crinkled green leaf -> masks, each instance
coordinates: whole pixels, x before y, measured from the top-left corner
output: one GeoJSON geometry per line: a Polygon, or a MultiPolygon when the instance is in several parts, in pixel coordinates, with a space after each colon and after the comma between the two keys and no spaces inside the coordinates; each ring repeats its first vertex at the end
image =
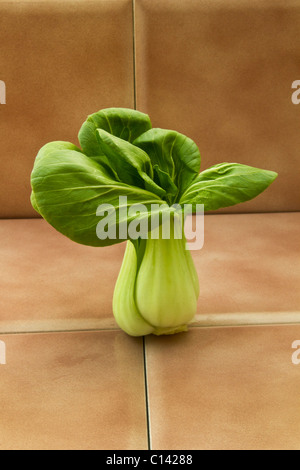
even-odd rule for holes
{"type": "Polygon", "coordinates": [[[104,130],[98,129],[97,134],[101,151],[107,158],[110,165],[117,174],[119,178],[123,183],[145,189],[152,192],[162,198],[166,194],[165,190],[156,184],[153,180],[153,170],[149,156],[144,151],[128,142],[112,135],[104,130]]]}
{"type": "Polygon", "coordinates": [[[223,163],[214,166],[202,172],[185,192],[180,200],[180,204],[204,204],[206,211],[227,207],[251,200],[267,189],[270,184],[275,180],[278,175],[274,172],[235,163],[223,163]]]}
{"type": "Polygon", "coordinates": [[[99,164],[106,172],[108,176],[114,180],[121,182],[122,182],[117,173],[115,169],[114,169],[109,161],[108,157],[105,155],[102,155],[98,156],[92,156],[88,157],[93,161],[99,164]]]}
{"type": "Polygon", "coordinates": [[[141,112],[125,108],[109,108],[100,111],[89,116],[86,121],[82,126],[78,136],[80,144],[85,154],[89,156],[95,156],[99,155],[99,144],[96,133],[96,129],[102,129],[109,133],[126,141],[133,142],[137,137],[151,128],[151,122],[149,116],[141,112]]]}
{"type": "Polygon", "coordinates": [[[139,217],[135,215],[128,216],[120,206],[119,201],[119,196],[127,196],[127,210],[135,204],[144,204],[147,210],[140,215],[140,219],[149,218],[151,204],[163,204],[162,200],[154,194],[142,189],[121,183],[110,178],[105,169],[98,163],[76,150],[63,150],[59,147],[56,151],[54,143],[47,146],[41,150],[35,164],[32,174],[33,201],[35,206],[46,220],[57,230],[75,242],[96,247],[111,245],[123,241],[123,238],[100,240],[97,236],[97,226],[101,219],[97,214],[98,205],[109,204],[116,210],[117,237],[121,225],[128,224],[139,217]]]}
{"type": "Polygon", "coordinates": [[[154,181],[161,187],[166,191],[168,202],[171,206],[173,203],[174,198],[178,192],[178,188],[177,187],[173,182],[169,174],[166,172],[160,169],[158,165],[154,165],[153,169],[154,171],[154,181]]]}
{"type": "Polygon", "coordinates": [[[150,157],[153,166],[157,165],[162,171],[167,172],[178,189],[177,197],[180,197],[185,190],[199,174],[201,162],[201,158],[199,150],[196,144],[188,137],[175,131],[156,128],[154,128],[139,136],[134,142],[134,144],[145,151],[150,157]]]}

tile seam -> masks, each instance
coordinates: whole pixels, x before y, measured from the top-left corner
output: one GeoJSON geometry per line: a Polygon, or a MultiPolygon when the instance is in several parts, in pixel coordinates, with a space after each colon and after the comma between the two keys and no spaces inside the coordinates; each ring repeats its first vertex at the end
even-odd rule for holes
{"type": "Polygon", "coordinates": [[[150,414],[149,394],[148,383],[147,359],[146,354],[146,339],[147,338],[143,337],[143,349],[144,369],[144,373],[145,395],[146,414],[147,428],[147,436],[148,450],[151,451],[152,449],[151,429],[150,414]]]}
{"type": "MultiPolygon", "coordinates": [[[[266,326],[279,326],[300,325],[300,312],[296,312],[289,320],[285,320],[283,316],[276,320],[271,317],[269,322],[266,318],[256,319],[256,321],[251,321],[248,316],[243,319],[243,315],[237,315],[237,320],[231,319],[224,321],[226,319],[219,319],[214,321],[208,317],[202,320],[198,319],[195,323],[191,323],[189,326],[190,329],[213,328],[251,327],[266,326]]],[[[30,329],[30,328],[21,330],[9,328],[1,330],[0,326],[0,335],[42,334],[43,333],[61,333],[84,332],[123,331],[118,327],[78,328],[70,328],[52,329],[48,328],[40,329],[30,329]]]]}
{"type": "Polygon", "coordinates": [[[83,333],[89,332],[93,333],[98,332],[110,332],[114,331],[117,332],[121,332],[123,331],[119,328],[102,328],[90,329],[86,329],[82,328],[84,329],[68,329],[54,330],[56,329],[50,330],[51,329],[47,330],[48,329],[42,330],[34,330],[12,331],[0,331],[0,335],[32,335],[47,334],[51,334],[62,333],[60,334],[69,333],[78,333],[85,332],[83,333]]]}
{"type": "Polygon", "coordinates": [[[132,0],[132,22],[133,42],[133,84],[134,104],[134,108],[136,111],[137,107],[137,97],[136,68],[136,28],[135,7],[135,0],[132,0]]]}

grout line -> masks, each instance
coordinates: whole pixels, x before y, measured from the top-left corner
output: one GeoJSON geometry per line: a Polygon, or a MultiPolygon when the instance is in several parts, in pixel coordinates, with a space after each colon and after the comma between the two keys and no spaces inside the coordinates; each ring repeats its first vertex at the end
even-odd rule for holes
{"type": "Polygon", "coordinates": [[[151,433],[150,412],[149,396],[148,385],[147,367],[146,348],[146,339],[147,338],[143,337],[143,347],[144,365],[144,369],[145,389],[145,393],[146,409],[147,429],[148,449],[149,451],[152,450],[151,433]]]}
{"type": "Polygon", "coordinates": [[[299,322],[293,321],[295,322],[282,322],[278,323],[274,322],[270,323],[268,322],[254,323],[244,323],[236,324],[238,323],[216,324],[207,324],[199,325],[193,324],[189,325],[190,330],[191,329],[204,329],[235,328],[240,328],[261,327],[274,327],[279,326],[277,327],[292,326],[300,326],[300,322],[298,321],[299,322]]]}
{"type": "Polygon", "coordinates": [[[135,10],[135,0],[132,0],[132,16],[133,36],[133,82],[134,102],[134,108],[136,111],[137,107],[137,94],[136,75],[136,29],[135,10]]]}
{"type": "Polygon", "coordinates": [[[15,335],[36,334],[45,334],[66,333],[71,333],[92,332],[96,332],[117,331],[122,331],[121,329],[116,327],[117,328],[92,328],[72,329],[68,329],[46,330],[48,329],[42,330],[35,330],[13,331],[0,331],[0,335],[15,335]]]}
{"type": "Polygon", "coordinates": [[[190,325],[194,327],[204,327],[208,328],[210,327],[243,326],[275,325],[279,325],[300,324],[300,311],[297,312],[274,312],[270,313],[262,312],[223,314],[198,314],[190,325]]]}
{"type": "MultiPolygon", "coordinates": [[[[195,329],[220,328],[245,327],[270,326],[299,326],[300,322],[300,312],[294,312],[292,314],[284,313],[271,314],[269,320],[267,313],[257,314],[252,313],[250,314],[234,314],[230,315],[224,314],[210,314],[206,316],[201,315],[193,322],[189,324],[189,328],[195,329]]],[[[1,330],[1,324],[0,326],[0,335],[42,334],[47,333],[63,333],[86,332],[117,331],[121,331],[120,327],[103,327],[99,326],[91,327],[86,326],[70,327],[53,328],[41,327],[36,329],[28,327],[23,329],[18,329],[16,326],[1,330]]]]}

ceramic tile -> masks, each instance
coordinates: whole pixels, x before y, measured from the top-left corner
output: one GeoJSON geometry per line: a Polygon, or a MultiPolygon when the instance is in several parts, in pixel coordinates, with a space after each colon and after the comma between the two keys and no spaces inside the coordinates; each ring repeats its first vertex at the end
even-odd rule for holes
{"type": "Polygon", "coordinates": [[[300,220],[300,213],[289,213],[271,214],[238,214],[206,215],[205,220],[205,238],[203,250],[193,252],[193,256],[199,277],[201,291],[198,306],[197,320],[200,325],[271,323],[292,323],[300,321],[300,247],[299,242],[300,220]]]}
{"type": "Polygon", "coordinates": [[[207,450],[299,450],[300,416],[300,399],[299,392],[300,382],[299,365],[292,364],[292,343],[300,338],[300,326],[261,327],[249,327],[198,329],[186,333],[168,337],[149,337],[146,344],[152,450],[190,450],[194,449],[207,450]]]}
{"type": "MultiPolygon", "coordinates": [[[[110,247],[97,249],[76,244],[61,235],[44,221],[28,220],[0,220],[0,283],[1,287],[0,306],[0,332],[50,331],[117,328],[112,312],[112,301],[115,283],[121,266],[126,243],[110,247]]],[[[249,214],[209,215],[205,217],[205,240],[203,250],[192,252],[199,277],[201,291],[195,325],[227,325],[273,323],[294,323],[300,321],[300,296],[299,292],[300,272],[299,262],[300,258],[298,238],[300,213],[280,214],[249,214]]]]}
{"type": "Polygon", "coordinates": [[[0,154],[1,161],[0,194],[0,218],[37,216],[30,205],[30,175],[35,157],[39,149],[49,141],[63,140],[78,143],[77,135],[81,125],[88,115],[103,108],[117,106],[134,107],[132,16],[132,0],[124,0],[70,1],[44,0],[42,1],[10,1],[0,2],[0,78],[6,85],[6,105],[0,105],[0,131],[1,135],[0,154]]]}
{"type": "Polygon", "coordinates": [[[67,333],[23,335],[0,335],[0,340],[6,342],[7,358],[7,365],[0,365],[0,407],[1,411],[0,434],[0,450],[114,450],[147,449],[147,427],[146,422],[142,340],[127,337],[121,332],[91,332],[89,333],[67,333]]]}
{"type": "Polygon", "coordinates": [[[297,154],[300,144],[300,135],[298,127],[300,108],[292,103],[292,83],[299,78],[300,42],[300,3],[294,0],[256,1],[221,0],[210,2],[203,0],[136,0],[137,105],[140,110],[149,113],[155,126],[179,131],[195,140],[202,154],[203,168],[226,161],[235,162],[277,171],[280,176],[270,189],[253,201],[220,212],[294,211],[300,209],[299,186],[300,161],[297,154]]]}
{"type": "Polygon", "coordinates": [[[117,326],[114,320],[112,312],[112,300],[114,287],[122,261],[125,248],[124,244],[101,249],[88,247],[76,244],[57,232],[43,220],[0,220],[0,283],[1,287],[0,306],[0,332],[62,330],[105,328],[113,328],[117,326]]]}

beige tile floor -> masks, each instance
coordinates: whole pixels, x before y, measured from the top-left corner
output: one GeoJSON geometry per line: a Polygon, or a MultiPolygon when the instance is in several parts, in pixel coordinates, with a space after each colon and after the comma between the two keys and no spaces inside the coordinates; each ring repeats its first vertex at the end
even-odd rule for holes
{"type": "MultiPolygon", "coordinates": [[[[116,324],[112,314],[112,299],[115,282],[120,268],[125,247],[124,243],[103,249],[81,246],[70,241],[57,232],[44,221],[37,220],[1,220],[0,225],[0,284],[1,288],[0,305],[0,333],[115,328],[116,324]]],[[[205,242],[202,250],[192,252],[199,276],[201,291],[196,320],[197,325],[228,325],[259,323],[293,323],[300,320],[300,282],[299,249],[300,213],[283,213],[279,214],[242,214],[210,215],[205,217],[205,242]]]]}
{"type": "Polygon", "coordinates": [[[0,340],[6,344],[6,364],[0,365],[0,449],[146,449],[150,446],[154,449],[300,449],[300,367],[292,363],[292,342],[300,340],[299,255],[299,213],[286,214],[210,215],[206,217],[204,249],[193,254],[201,282],[201,294],[196,321],[188,333],[169,337],[130,338],[117,328],[112,316],[111,303],[113,288],[121,263],[124,245],[99,250],[80,246],[68,241],[41,220],[4,220],[0,222],[0,340]]]}
{"type": "Polygon", "coordinates": [[[188,334],[162,338],[148,337],[146,346],[152,445],[154,449],[175,449],[266,450],[277,449],[300,450],[300,366],[292,364],[292,343],[300,337],[300,326],[252,327],[193,329],[188,334]]]}
{"type": "Polygon", "coordinates": [[[120,331],[96,332],[58,333],[7,335],[0,335],[0,340],[5,341],[7,353],[7,365],[0,365],[0,408],[1,412],[0,431],[0,450],[31,449],[41,450],[70,449],[92,450],[103,449],[144,449],[147,445],[147,435],[142,340],[129,338],[120,331]]]}

